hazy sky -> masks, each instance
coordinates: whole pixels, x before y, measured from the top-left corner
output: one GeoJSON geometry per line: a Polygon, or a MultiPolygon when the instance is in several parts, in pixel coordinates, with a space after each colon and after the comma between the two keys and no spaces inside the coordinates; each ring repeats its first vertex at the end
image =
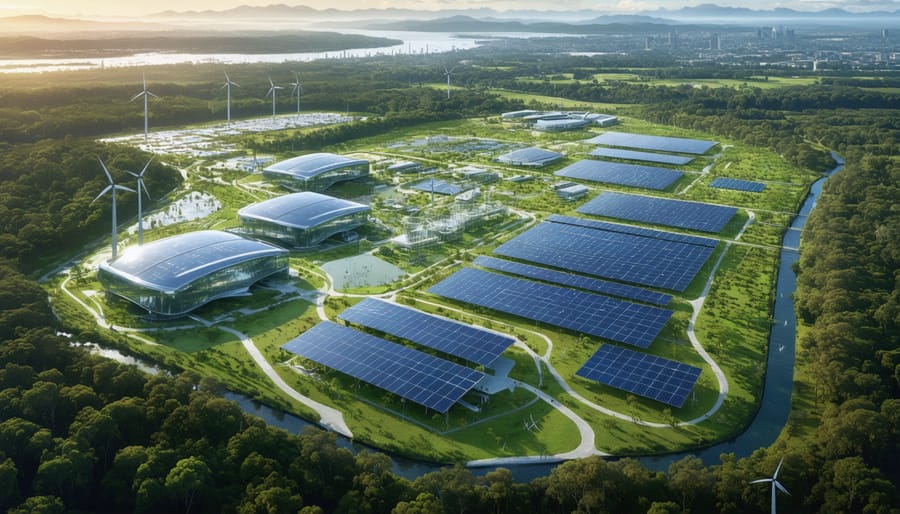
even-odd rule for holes
{"type": "Polygon", "coordinates": [[[222,10],[241,5],[265,5],[281,3],[292,5],[306,5],[319,9],[332,7],[347,10],[358,8],[386,8],[391,7],[436,10],[443,9],[489,7],[502,11],[512,9],[545,9],[560,10],[591,9],[600,11],[631,12],[642,10],[652,10],[660,7],[673,8],[704,3],[714,3],[725,6],[739,6],[766,9],[776,7],[788,7],[798,10],[815,11],[833,7],[841,7],[850,11],[895,10],[900,8],[900,0],[658,0],[559,0],[551,3],[546,0],[316,0],[301,1],[281,0],[158,0],[145,2],[113,0],[0,0],[0,16],[28,13],[37,13],[73,16],[83,15],[132,16],[154,13],[166,10],[222,10]]]}

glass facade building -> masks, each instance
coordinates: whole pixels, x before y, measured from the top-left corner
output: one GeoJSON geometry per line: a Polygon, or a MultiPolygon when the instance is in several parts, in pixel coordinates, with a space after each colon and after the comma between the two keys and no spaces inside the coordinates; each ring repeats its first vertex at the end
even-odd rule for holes
{"type": "Polygon", "coordinates": [[[263,171],[263,176],[268,179],[281,185],[289,190],[321,192],[339,182],[353,180],[368,176],[370,172],[370,165],[368,161],[359,159],[353,159],[331,153],[314,153],[282,161],[267,167],[263,171]]]}
{"type": "Polygon", "coordinates": [[[216,299],[246,295],[253,284],[272,275],[287,274],[289,253],[285,250],[263,242],[246,239],[234,234],[218,231],[199,231],[169,237],[139,246],[128,248],[116,261],[100,263],[97,277],[107,292],[132,302],[158,317],[174,317],[181,316],[216,299]]]}
{"type": "Polygon", "coordinates": [[[367,222],[370,206],[313,192],[301,192],[278,197],[248,206],[238,211],[238,216],[241,222],[241,232],[250,236],[273,240],[291,247],[301,248],[312,247],[332,236],[354,230],[367,222]]]}

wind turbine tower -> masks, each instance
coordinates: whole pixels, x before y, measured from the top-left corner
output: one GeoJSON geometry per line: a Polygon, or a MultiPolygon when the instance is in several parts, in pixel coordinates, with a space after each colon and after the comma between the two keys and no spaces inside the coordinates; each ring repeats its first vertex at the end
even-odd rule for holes
{"type": "Polygon", "coordinates": [[[226,112],[227,110],[227,121],[229,126],[231,123],[231,112],[230,108],[231,94],[231,86],[240,87],[238,84],[230,80],[230,79],[226,72],[224,72],[226,81],[222,87],[226,89],[227,101],[226,112]]]}
{"type": "Polygon", "coordinates": [[[145,145],[148,141],[148,136],[149,132],[148,127],[148,98],[151,96],[159,98],[157,95],[149,91],[147,87],[146,79],[144,74],[142,74],[143,90],[134,96],[131,100],[132,101],[142,96],[143,96],[144,106],[144,123],[145,141],[145,145]]]}
{"type": "Polygon", "coordinates": [[[117,257],[117,224],[116,201],[116,191],[119,190],[134,192],[135,191],[127,187],[115,184],[110,173],[102,160],[98,155],[98,160],[109,182],[109,185],[101,191],[98,195],[91,203],[95,202],[107,192],[111,190],[112,198],[112,219],[111,246],[112,254],[111,261],[114,261],[117,257]]]}
{"type": "Polygon", "coordinates": [[[448,70],[446,66],[444,67],[446,78],[447,76],[447,99],[451,98],[450,97],[451,86],[450,83],[451,77],[453,70],[455,70],[456,66],[453,67],[449,69],[448,70]]]}
{"type": "Polygon", "coordinates": [[[138,211],[138,246],[142,245],[143,241],[142,208],[142,201],[141,190],[150,200],[150,196],[143,179],[143,177],[149,166],[152,161],[152,157],[145,165],[140,173],[136,173],[128,171],[129,174],[137,178],[138,211]]]}
{"type": "Polygon", "coordinates": [[[777,481],[777,477],[783,462],[783,457],[779,462],[779,463],[772,477],[770,478],[760,479],[749,482],[751,484],[771,482],[771,514],[776,514],[776,489],[781,491],[786,494],[791,495],[784,486],[777,481]]]}
{"type": "Polygon", "coordinates": [[[295,72],[295,81],[289,84],[293,86],[291,94],[296,94],[297,102],[297,113],[299,118],[300,110],[300,98],[302,91],[302,84],[299,80],[299,76],[295,72]]]}
{"type": "Polygon", "coordinates": [[[270,77],[268,77],[270,84],[270,88],[266,96],[268,97],[271,93],[272,99],[272,115],[274,121],[276,114],[276,91],[283,89],[283,87],[275,85],[272,81],[270,77]]]}

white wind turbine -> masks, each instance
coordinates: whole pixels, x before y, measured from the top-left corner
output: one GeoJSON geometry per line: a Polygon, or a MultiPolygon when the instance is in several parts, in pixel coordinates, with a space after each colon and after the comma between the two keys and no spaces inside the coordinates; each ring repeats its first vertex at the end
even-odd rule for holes
{"type": "Polygon", "coordinates": [[[451,87],[450,82],[452,73],[456,68],[456,66],[453,67],[449,69],[445,66],[444,68],[446,77],[447,77],[447,97],[449,100],[450,96],[451,87]]]}
{"type": "Polygon", "coordinates": [[[159,98],[157,95],[149,91],[147,87],[146,79],[144,74],[142,74],[143,90],[134,96],[130,101],[134,101],[136,99],[143,96],[144,104],[144,121],[145,141],[145,145],[148,140],[148,98],[151,96],[159,98]]]}
{"type": "Polygon", "coordinates": [[[149,201],[150,197],[143,179],[143,177],[149,166],[152,161],[152,157],[145,165],[140,173],[136,173],[128,171],[129,174],[137,178],[138,211],[138,245],[142,245],[143,241],[142,209],[142,203],[141,190],[147,195],[149,201]]]}
{"type": "Polygon", "coordinates": [[[231,111],[230,107],[231,95],[231,86],[240,87],[238,84],[230,80],[230,79],[226,71],[225,74],[226,81],[222,87],[226,89],[227,97],[227,121],[230,126],[231,120],[231,111]]]}
{"type": "Polygon", "coordinates": [[[783,457],[779,462],[779,463],[772,477],[770,478],[760,479],[749,482],[751,484],[771,482],[771,514],[776,514],[776,488],[786,494],[791,495],[784,486],[777,481],[777,477],[783,462],[783,457]]]}
{"type": "Polygon", "coordinates": [[[134,192],[135,191],[127,187],[115,184],[110,173],[102,160],[98,155],[98,159],[109,182],[109,185],[101,191],[98,195],[91,203],[95,202],[106,193],[111,190],[112,194],[112,221],[111,244],[112,254],[111,261],[115,260],[117,256],[117,224],[116,201],[116,191],[119,190],[134,192]]]}
{"type": "Polygon", "coordinates": [[[296,94],[297,100],[297,112],[299,117],[300,111],[300,98],[302,91],[302,84],[299,80],[299,76],[295,72],[295,81],[290,83],[293,87],[291,94],[296,94]]]}
{"type": "Polygon", "coordinates": [[[283,87],[275,85],[272,81],[270,77],[268,77],[270,84],[270,88],[266,95],[267,98],[271,93],[272,99],[272,115],[274,121],[276,114],[276,91],[283,89],[283,87]]]}

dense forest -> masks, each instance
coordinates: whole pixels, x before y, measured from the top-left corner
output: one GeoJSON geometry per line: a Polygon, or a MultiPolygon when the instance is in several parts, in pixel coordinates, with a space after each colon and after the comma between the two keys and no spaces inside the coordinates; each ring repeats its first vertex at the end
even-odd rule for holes
{"type": "MultiPolygon", "coordinates": [[[[102,156],[119,179],[149,158],[140,152],[73,138],[136,125],[134,119],[109,128],[102,120],[116,120],[119,106],[92,96],[90,108],[65,106],[72,89],[3,92],[0,135],[8,143],[0,157],[0,496],[0,510],[13,513],[112,512],[352,512],[357,513],[574,512],[672,513],[679,512],[769,513],[769,490],[747,482],[770,475],[782,457],[789,472],[781,476],[791,495],[778,497],[782,512],[898,512],[900,464],[900,329],[898,182],[896,97],[840,85],[766,90],[653,88],[641,86],[628,89],[650,119],[724,135],[779,150],[796,162],[823,170],[833,165],[823,147],[837,148],[848,161],[844,170],[829,181],[805,233],[799,270],[798,314],[809,326],[799,343],[799,365],[816,377],[816,410],[803,415],[815,419],[815,429],[801,437],[786,437],[742,460],[725,454],[720,465],[707,467],[691,456],[673,464],[667,473],[649,472],[637,460],[592,458],[560,464],[549,476],[519,484],[502,468],[477,477],[463,467],[448,467],[410,481],[393,474],[386,455],[364,452],[355,455],[337,446],[334,436],[316,429],[296,436],[271,427],[218,396],[218,384],[187,373],[150,377],[131,367],[89,355],[61,335],[44,290],[25,276],[56,257],[72,254],[107,231],[109,202],[92,200],[105,185],[96,158],[102,156]],[[58,101],[41,104],[40,96],[58,95],[58,101]],[[26,102],[21,109],[10,96],[26,102]]],[[[513,104],[479,91],[448,104],[441,93],[410,86],[406,95],[368,89],[361,75],[340,100],[355,98],[382,119],[414,123],[418,116],[484,115],[513,104]]],[[[178,185],[178,173],[155,163],[147,182],[154,199],[178,185]]],[[[597,84],[581,84],[563,92],[573,99],[609,98],[625,93],[597,84]]],[[[191,102],[201,120],[213,115],[199,94],[191,102]]],[[[329,137],[362,137],[371,129],[342,129],[329,137]]],[[[130,195],[122,195],[121,212],[133,212],[130,195]]],[[[506,86],[533,89],[545,85],[512,81],[506,86]]],[[[102,334],[75,334],[75,338],[102,342],[102,334]]],[[[171,124],[180,116],[173,105],[171,124]]]]}

